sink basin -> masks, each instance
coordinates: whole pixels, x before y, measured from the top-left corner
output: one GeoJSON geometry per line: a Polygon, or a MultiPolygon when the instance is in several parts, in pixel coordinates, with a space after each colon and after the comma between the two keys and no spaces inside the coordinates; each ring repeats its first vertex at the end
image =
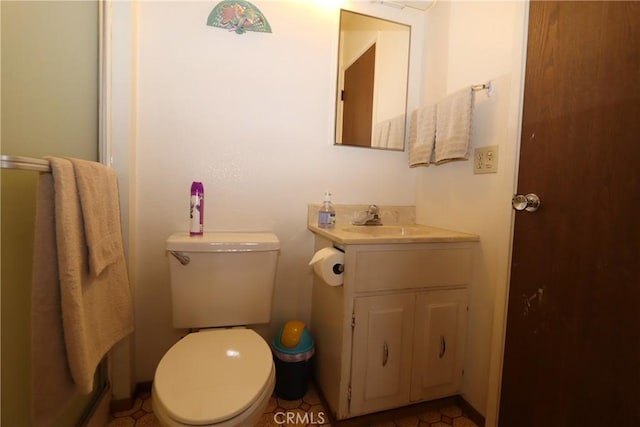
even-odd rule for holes
{"type": "Polygon", "coordinates": [[[413,225],[383,225],[381,226],[347,226],[342,228],[343,231],[352,233],[356,233],[371,236],[385,236],[389,237],[396,236],[416,236],[428,234],[428,230],[424,227],[413,225]]]}

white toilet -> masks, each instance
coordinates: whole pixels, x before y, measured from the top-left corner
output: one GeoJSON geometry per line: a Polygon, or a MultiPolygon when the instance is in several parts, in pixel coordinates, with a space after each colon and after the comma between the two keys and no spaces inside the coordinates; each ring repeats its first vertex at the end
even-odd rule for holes
{"type": "Polygon", "coordinates": [[[270,348],[263,338],[251,329],[243,329],[244,325],[268,323],[270,319],[276,266],[279,252],[279,241],[273,233],[206,233],[202,236],[191,236],[186,232],[172,234],[166,243],[169,258],[173,313],[173,323],[176,328],[201,329],[187,335],[170,348],[158,365],[153,382],[152,397],[154,412],[160,423],[166,426],[208,426],[225,427],[254,425],[261,417],[274,389],[275,383],[275,369],[270,348]]]}

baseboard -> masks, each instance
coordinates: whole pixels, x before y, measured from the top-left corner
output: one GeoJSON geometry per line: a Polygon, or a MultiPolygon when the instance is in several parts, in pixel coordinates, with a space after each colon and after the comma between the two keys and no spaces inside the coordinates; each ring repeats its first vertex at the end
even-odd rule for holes
{"type": "Polygon", "coordinates": [[[152,382],[150,381],[146,382],[137,383],[134,389],[133,395],[124,399],[112,400],[110,404],[110,409],[111,413],[114,413],[126,411],[132,408],[134,404],[136,395],[140,393],[147,392],[151,392],[152,382]]]}
{"type": "Polygon", "coordinates": [[[134,396],[140,393],[148,392],[151,392],[152,386],[152,381],[144,381],[146,382],[141,382],[136,384],[134,396]]]}
{"type": "Polygon", "coordinates": [[[133,397],[128,397],[123,399],[112,400],[110,404],[110,412],[115,413],[127,411],[133,407],[134,399],[133,397]]]}
{"type": "Polygon", "coordinates": [[[479,412],[460,395],[452,396],[402,407],[341,420],[336,420],[335,415],[331,410],[325,397],[321,389],[314,380],[314,386],[319,397],[327,413],[331,426],[338,427],[368,427],[372,425],[383,425],[387,422],[410,416],[414,416],[432,410],[455,404],[461,408],[465,415],[479,427],[485,427],[485,417],[479,412]]]}
{"type": "Polygon", "coordinates": [[[485,417],[460,395],[457,395],[457,405],[461,408],[468,418],[472,420],[479,427],[485,427],[485,417]]]}

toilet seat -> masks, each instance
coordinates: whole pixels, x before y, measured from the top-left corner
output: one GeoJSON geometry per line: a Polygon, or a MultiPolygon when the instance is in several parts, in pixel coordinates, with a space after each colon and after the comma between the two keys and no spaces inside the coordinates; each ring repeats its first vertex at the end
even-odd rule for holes
{"type": "Polygon", "coordinates": [[[174,423],[189,425],[211,425],[226,424],[236,418],[244,418],[243,414],[264,401],[268,401],[272,391],[275,376],[272,357],[269,346],[257,333],[249,329],[218,329],[189,334],[173,346],[164,356],[160,362],[156,371],[153,387],[154,406],[174,423]]]}

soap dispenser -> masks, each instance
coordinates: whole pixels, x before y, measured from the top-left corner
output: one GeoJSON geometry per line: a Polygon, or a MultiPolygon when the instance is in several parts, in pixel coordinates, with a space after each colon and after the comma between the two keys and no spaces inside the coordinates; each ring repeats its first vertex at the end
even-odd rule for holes
{"type": "Polygon", "coordinates": [[[324,196],[324,200],[320,209],[318,213],[318,227],[326,229],[334,228],[335,224],[335,210],[331,201],[331,194],[329,191],[325,191],[324,196]]]}

